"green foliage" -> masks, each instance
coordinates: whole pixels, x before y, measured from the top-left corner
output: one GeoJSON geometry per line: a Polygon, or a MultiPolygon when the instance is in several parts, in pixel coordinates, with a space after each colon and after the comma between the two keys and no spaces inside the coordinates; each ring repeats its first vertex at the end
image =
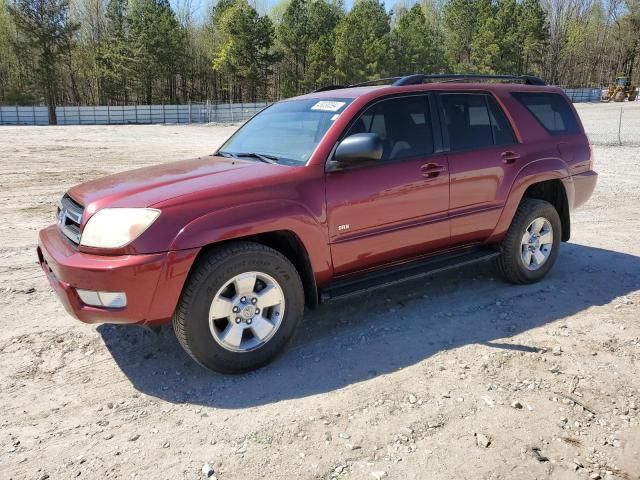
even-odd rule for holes
{"type": "Polygon", "coordinates": [[[334,50],[338,78],[343,81],[350,82],[366,80],[388,75],[390,71],[391,61],[390,54],[390,28],[389,17],[385,10],[384,5],[375,0],[356,0],[352,9],[338,24],[335,33],[336,39],[334,50]]]}
{"type": "Polygon", "coordinates": [[[33,79],[36,87],[44,93],[45,101],[49,108],[49,120],[51,124],[56,124],[55,109],[58,100],[59,72],[63,58],[70,52],[74,35],[80,26],[70,20],[68,0],[15,0],[8,8],[18,33],[14,45],[17,55],[26,51],[35,56],[33,68],[36,74],[33,79]]]}
{"type": "Polygon", "coordinates": [[[131,52],[131,67],[134,85],[140,95],[149,103],[154,102],[154,86],[156,79],[164,77],[170,81],[160,86],[164,90],[159,97],[168,99],[171,104],[175,101],[174,97],[175,90],[170,82],[180,70],[185,44],[185,34],[178,22],[168,0],[134,0],[130,6],[130,14],[126,17],[129,31],[128,41],[131,52]]]}
{"type": "Polygon", "coordinates": [[[328,85],[336,83],[338,75],[334,55],[336,40],[335,31],[337,26],[344,16],[344,10],[341,1],[333,3],[328,3],[323,0],[315,0],[311,3],[309,15],[312,34],[314,38],[310,45],[307,68],[305,75],[303,88],[310,90],[323,85],[328,85]]]}
{"type": "Polygon", "coordinates": [[[414,5],[410,10],[401,13],[391,34],[391,41],[393,56],[393,72],[400,75],[418,72],[434,73],[443,72],[446,68],[444,61],[444,53],[442,47],[442,39],[440,34],[428,20],[422,8],[418,5],[414,5]]]}
{"type": "Polygon", "coordinates": [[[279,47],[282,53],[282,87],[284,96],[296,95],[300,90],[300,83],[304,78],[307,68],[309,51],[313,33],[310,21],[310,0],[291,0],[286,6],[277,29],[279,47]]]}
{"type": "Polygon", "coordinates": [[[445,52],[448,62],[452,67],[455,72],[461,72],[469,70],[471,63],[471,43],[477,29],[476,6],[474,0],[451,0],[445,4],[443,15],[443,21],[446,33],[445,40],[445,52]]]}
{"type": "Polygon", "coordinates": [[[245,0],[238,0],[220,12],[217,27],[217,32],[219,44],[212,62],[213,70],[222,74],[228,79],[229,84],[237,83],[236,87],[240,89],[247,89],[251,98],[255,99],[265,95],[268,77],[271,73],[271,67],[276,58],[272,51],[272,47],[275,33],[273,24],[269,17],[259,15],[255,9],[245,0]]]}
{"type": "Polygon", "coordinates": [[[523,0],[519,7],[516,18],[518,27],[516,39],[514,43],[520,46],[521,50],[521,62],[517,71],[522,73],[539,72],[544,54],[544,51],[549,39],[547,16],[541,5],[539,0],[523,0]]]}
{"type": "Polygon", "coordinates": [[[337,3],[331,4],[321,0],[291,0],[284,8],[277,29],[278,48],[281,54],[280,70],[282,82],[280,86],[283,96],[289,96],[301,93],[320,84],[331,83],[337,74],[334,64],[333,51],[335,43],[334,31],[343,14],[342,4],[337,3]]]}
{"type": "Polygon", "coordinates": [[[106,10],[106,24],[105,33],[98,46],[97,67],[103,98],[112,99],[122,98],[126,104],[131,94],[147,103],[162,102],[173,102],[177,101],[176,76],[182,71],[186,41],[186,33],[177,20],[175,14],[167,0],[133,0],[129,3],[125,0],[109,0],[106,10]]]}
{"type": "Polygon", "coordinates": [[[581,1],[513,0],[418,0],[398,0],[390,12],[379,0],[356,0],[347,13],[341,0],[281,0],[267,17],[259,14],[248,0],[218,0],[201,19],[182,9],[179,19],[167,0],[75,0],[71,15],[68,0],[0,0],[0,102],[15,104],[88,104],[181,103],[191,101],[247,101],[257,99],[273,99],[300,94],[327,84],[346,83],[416,72],[536,73],[549,82],[566,85],[606,84],[619,73],[629,76],[638,84],[640,69],[640,0],[624,0],[624,6],[604,0],[581,1]]]}
{"type": "Polygon", "coordinates": [[[531,73],[531,67],[539,67],[543,56],[543,49],[548,36],[548,29],[545,13],[539,0],[523,0],[519,2],[515,0],[452,0],[446,3],[444,11],[444,21],[446,32],[446,55],[455,72],[474,72],[491,74],[498,73],[531,73]]]}

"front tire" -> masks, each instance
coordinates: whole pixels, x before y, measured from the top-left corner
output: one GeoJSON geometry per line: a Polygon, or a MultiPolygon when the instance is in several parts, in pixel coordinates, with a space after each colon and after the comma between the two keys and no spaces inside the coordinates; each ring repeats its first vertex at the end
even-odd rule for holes
{"type": "Polygon", "coordinates": [[[556,261],[561,241],[561,221],[557,211],[553,205],[543,200],[530,198],[524,198],[518,207],[508,231],[501,244],[501,254],[497,260],[497,267],[500,274],[508,281],[515,284],[525,284],[537,282],[547,274],[556,261]]]}
{"type": "Polygon", "coordinates": [[[198,259],[187,280],[173,318],[174,331],[181,345],[190,356],[204,367],[223,373],[241,373],[258,368],[269,362],[282,352],[293,336],[303,316],[304,304],[304,293],[299,274],[291,262],[277,251],[264,245],[251,242],[235,242],[214,249],[198,259]]]}

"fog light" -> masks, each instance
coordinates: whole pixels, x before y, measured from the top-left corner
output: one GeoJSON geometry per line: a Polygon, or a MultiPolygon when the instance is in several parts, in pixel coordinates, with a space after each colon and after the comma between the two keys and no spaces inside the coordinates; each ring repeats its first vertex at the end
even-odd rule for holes
{"type": "Polygon", "coordinates": [[[83,303],[89,306],[115,308],[121,308],[127,306],[127,300],[125,292],[115,292],[93,291],[79,289],[75,289],[83,303]]]}

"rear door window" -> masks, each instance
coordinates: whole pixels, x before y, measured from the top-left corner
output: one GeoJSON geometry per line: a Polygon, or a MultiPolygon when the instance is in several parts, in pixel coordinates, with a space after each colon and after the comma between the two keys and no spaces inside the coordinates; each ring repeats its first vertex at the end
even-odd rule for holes
{"type": "Polygon", "coordinates": [[[512,94],[534,117],[546,131],[552,135],[578,134],[580,130],[574,113],[564,97],[558,94],[544,93],[514,92],[512,94]]]}
{"type": "Polygon", "coordinates": [[[485,94],[469,94],[465,93],[455,94],[444,93],[440,95],[444,118],[444,126],[449,138],[449,143],[451,151],[460,151],[476,149],[497,145],[509,145],[515,143],[515,137],[507,118],[493,98],[485,94]]]}
{"type": "Polygon", "coordinates": [[[494,98],[490,96],[486,96],[489,107],[495,144],[501,146],[511,145],[516,143],[514,132],[505,114],[494,98]]]}

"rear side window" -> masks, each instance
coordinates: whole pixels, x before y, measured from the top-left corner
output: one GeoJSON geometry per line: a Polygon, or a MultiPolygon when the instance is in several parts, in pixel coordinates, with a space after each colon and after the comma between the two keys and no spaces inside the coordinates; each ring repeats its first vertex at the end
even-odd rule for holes
{"type": "Polygon", "coordinates": [[[512,95],[528,110],[545,129],[550,135],[562,135],[579,133],[579,128],[578,123],[572,110],[565,98],[558,94],[515,92],[512,95]]]}
{"type": "Polygon", "coordinates": [[[448,134],[451,151],[459,151],[482,148],[497,145],[509,145],[515,143],[515,138],[508,120],[494,99],[484,94],[440,94],[443,108],[445,128],[448,134]]]}

